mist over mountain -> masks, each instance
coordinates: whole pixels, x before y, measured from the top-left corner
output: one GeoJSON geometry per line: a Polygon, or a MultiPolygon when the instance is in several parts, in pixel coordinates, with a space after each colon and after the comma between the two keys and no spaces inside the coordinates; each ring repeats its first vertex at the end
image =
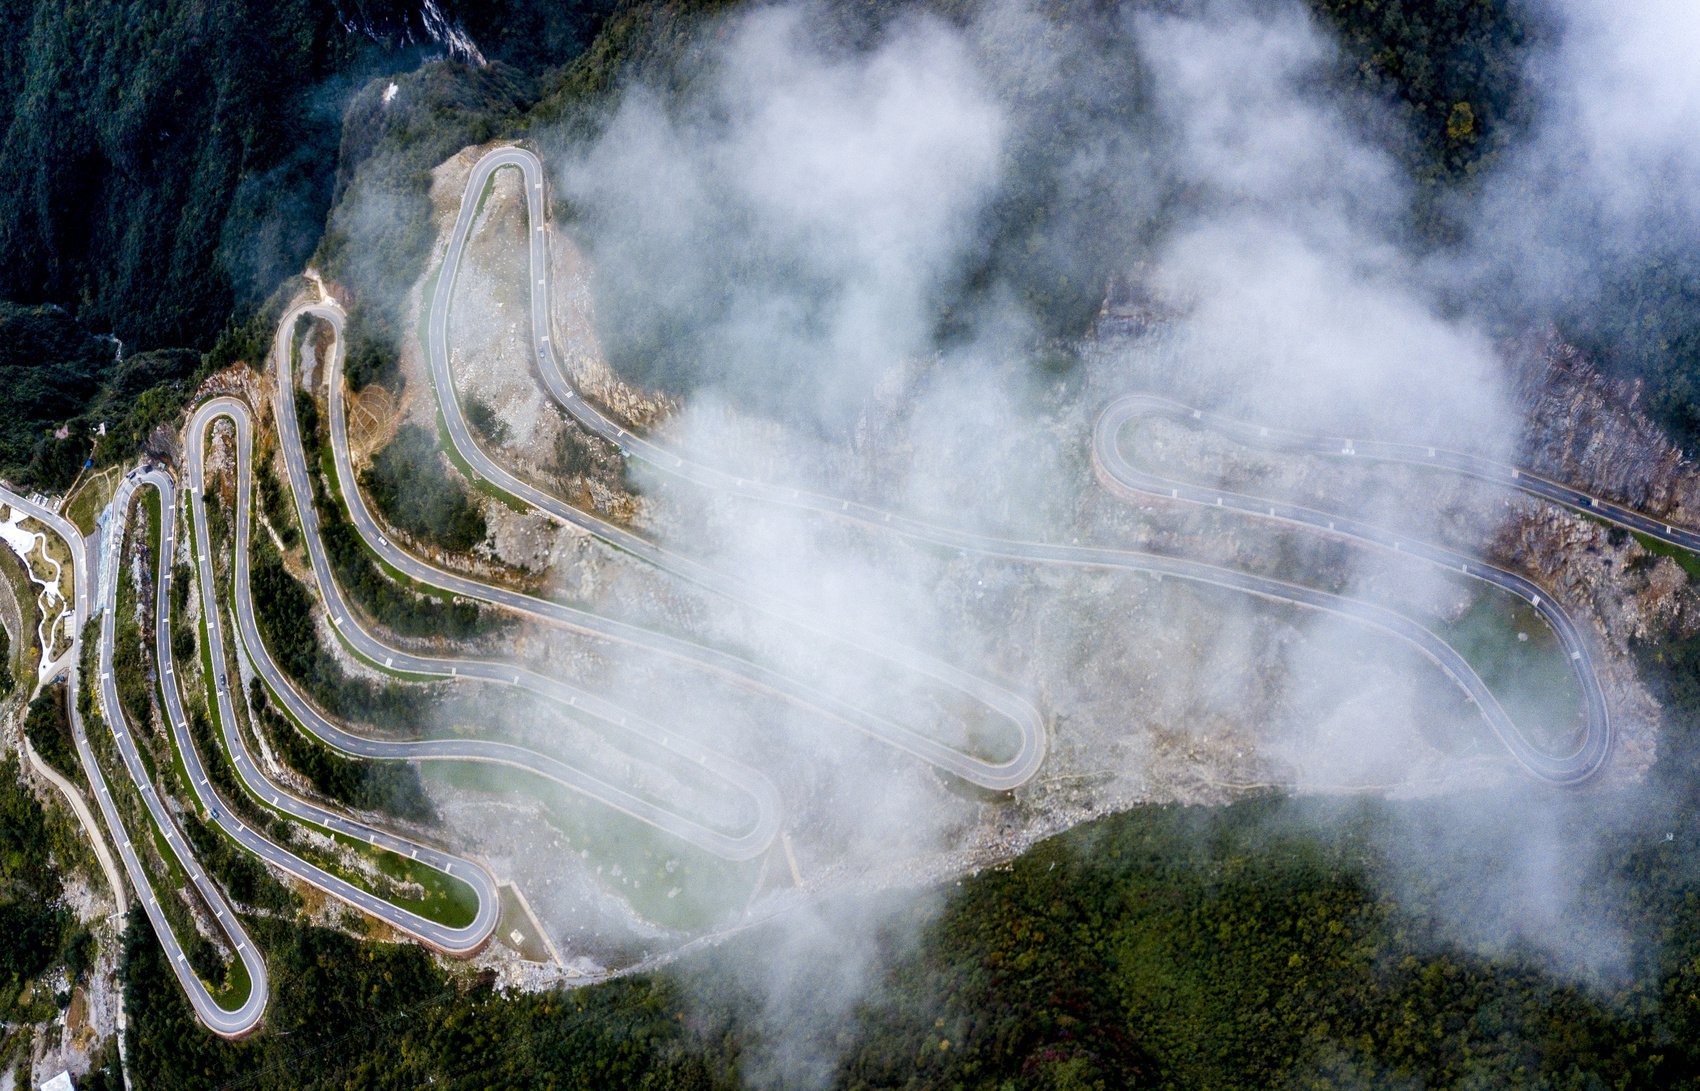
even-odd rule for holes
{"type": "MultiPolygon", "coordinates": [[[[22,751],[0,791],[0,915],[21,938],[0,969],[0,1063],[19,1073],[64,1056],[87,1086],[865,1088],[1699,1086],[1700,566],[1682,528],[1700,526],[1700,79],[1700,19],[1674,0],[1618,13],[1586,0],[873,0],[520,0],[230,0],[12,5],[1,51],[0,478],[21,493],[71,493],[81,521],[142,461],[181,477],[208,451],[212,564],[190,549],[157,559],[161,513],[138,501],[117,546],[119,636],[86,636],[83,694],[0,686],[0,718],[80,784],[68,713],[109,714],[88,678],[104,650],[163,798],[179,785],[151,622],[168,599],[198,746],[218,758],[209,694],[247,696],[236,730],[289,789],[463,858],[500,896],[420,878],[419,855],[371,865],[357,836],[302,835],[215,760],[220,806],[293,852],[349,868],[386,904],[491,915],[470,961],[222,836],[188,793],[170,803],[274,975],[263,1021],[215,1038],[172,962],[175,926],[208,992],[242,988],[209,902],[162,878],[178,924],[112,916],[74,816],[22,751]],[[379,746],[526,746],[573,767],[569,785],[516,760],[360,760],[307,729],[248,650],[219,690],[197,612],[247,611],[305,707],[379,746]],[[232,601],[236,450],[229,421],[190,435],[183,419],[213,395],[248,405],[256,439],[252,594],[232,601]],[[1100,436],[1106,408],[1133,394],[1187,403],[1100,436]],[[1014,787],[975,774],[1014,754],[1044,755],[1014,787]],[[123,994],[127,1053],[99,1043],[123,994]],[[756,835],[770,836],[746,858],[702,849],[756,835]],[[1162,482],[1129,484],[1111,453],[1162,482]],[[137,574],[173,563],[171,593],[137,574]]],[[[0,660],[28,683],[48,553],[29,559],[0,551],[0,660]]]]}

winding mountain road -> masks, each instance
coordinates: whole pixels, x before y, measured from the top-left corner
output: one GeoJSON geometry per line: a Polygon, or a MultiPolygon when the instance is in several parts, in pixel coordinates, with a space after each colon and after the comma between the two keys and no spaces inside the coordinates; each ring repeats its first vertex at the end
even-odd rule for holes
{"type": "MultiPolygon", "coordinates": [[[[1328,535],[1355,540],[1414,557],[1506,591],[1530,603],[1553,630],[1576,677],[1587,721],[1573,751],[1556,756],[1539,749],[1495,704],[1481,706],[1492,728],[1515,760],[1536,777],[1557,784],[1577,784],[1596,773],[1609,757],[1612,735],[1609,709],[1590,651],[1575,623],[1553,597],[1525,576],[1455,550],[1351,518],[1295,504],[1172,480],[1139,468],[1124,453],[1119,442],[1126,429],[1146,419],[1164,419],[1217,432],[1247,446],[1284,453],[1432,466],[1516,489],[1535,479],[1519,470],[1444,449],[1291,433],[1214,414],[1153,395],[1135,394],[1117,399],[1103,410],[1094,429],[1092,452],[1094,469],[1104,486],[1129,498],[1153,498],[1231,510],[1259,518],[1294,524],[1328,535]]],[[[1534,492],[1565,504],[1559,495],[1534,492]]],[[[1568,495],[1587,496],[1575,490],[1564,489],[1568,495]]]]}
{"type": "MultiPolygon", "coordinates": [[[[78,692],[82,631],[91,613],[93,594],[89,579],[95,567],[91,560],[90,544],[76,527],[58,513],[0,485],[0,502],[15,507],[41,522],[61,538],[72,561],[72,649],[62,660],[62,670],[67,674],[74,747],[86,731],[75,697],[78,692]]],[[[128,909],[128,897],[117,863],[80,789],[71,781],[52,767],[36,752],[26,736],[23,740],[23,749],[32,767],[57,787],[64,796],[87,834],[112,893],[116,913],[123,914],[128,909]]],[[[39,672],[36,689],[38,693],[57,677],[53,672],[39,672]]],[[[39,633],[37,638],[46,641],[46,633],[39,633]]]]}
{"type": "MultiPolygon", "coordinates": [[[[234,404],[215,399],[201,405],[190,425],[189,494],[195,556],[212,683],[224,749],[245,789],[255,800],[300,822],[419,861],[469,887],[478,901],[473,918],[463,926],[450,926],[394,904],[284,848],[236,817],[226,800],[221,808],[190,733],[171,659],[169,566],[162,566],[156,613],[156,639],[167,714],[194,791],[215,822],[243,848],[298,880],[311,885],[445,954],[464,957],[479,951],[494,930],[500,912],[496,880],[485,868],[433,847],[393,835],[302,798],[269,778],[255,761],[239,728],[231,687],[237,677],[227,660],[205,505],[206,477],[204,464],[207,433],[216,417],[232,414],[234,404]]],[[[239,468],[235,525],[237,556],[246,560],[249,531],[249,476],[239,468]]],[[[157,471],[142,478],[160,490],[162,513],[176,511],[171,479],[157,471]]],[[[162,555],[175,556],[175,519],[166,517],[162,531],[162,555]]],[[[269,658],[254,668],[268,681],[269,658]]],[[[247,463],[246,446],[239,442],[239,467],[247,463]]]]}
{"type": "MultiPolygon", "coordinates": [[[[427,328],[427,347],[433,383],[448,435],[458,454],[485,479],[564,524],[583,530],[617,549],[733,601],[755,606],[802,630],[885,663],[895,671],[928,678],[974,701],[1006,723],[1014,744],[1010,757],[997,762],[943,745],[924,733],[852,710],[841,702],[834,714],[867,734],[980,787],[1007,791],[1027,782],[1042,766],[1047,744],[1044,717],[1030,701],[1006,688],[914,648],[896,646],[890,638],[827,630],[786,600],[574,506],[507,471],[475,442],[454,388],[448,348],[450,303],[481,196],[496,170],[511,166],[523,174],[529,217],[530,294],[533,347],[551,391],[586,428],[630,453],[681,475],[704,472],[607,419],[575,393],[555,360],[549,332],[549,276],[542,162],[530,150],[506,146],[484,154],[472,168],[433,293],[427,328]]],[[[774,672],[767,672],[762,683],[802,694],[774,672]]]]}
{"type": "MultiPolygon", "coordinates": [[[[565,763],[553,762],[515,746],[471,740],[446,740],[415,743],[366,743],[367,747],[417,747],[412,755],[399,751],[361,756],[410,757],[429,753],[526,765],[603,804],[728,860],[751,859],[763,852],[779,833],[782,807],[777,789],[764,774],[684,736],[655,724],[590,691],[512,663],[466,657],[426,656],[386,644],[364,626],[347,604],[332,574],[320,531],[294,405],[290,334],[293,311],[281,326],[273,358],[278,378],[275,416],[289,481],[318,589],[333,624],[358,654],[393,671],[467,681],[480,681],[523,689],[602,722],[627,740],[694,766],[746,797],[751,816],[747,829],[729,834],[565,763]]],[[[492,590],[485,587],[474,596],[487,601],[492,590]]]]}
{"type": "MultiPolygon", "coordinates": [[[[515,478],[494,466],[472,440],[454,392],[447,351],[449,302],[479,198],[496,170],[513,166],[524,176],[529,223],[532,344],[539,372],[551,394],[583,427],[661,471],[697,485],[888,530],[927,543],[1020,562],[1119,569],[1213,585],[1350,619],[1396,636],[1417,648],[1460,686],[1514,760],[1536,778],[1559,785],[1579,784],[1594,775],[1609,758],[1612,736],[1609,714],[1589,653],[1569,617],[1528,579],[1484,563],[1429,546],[1425,557],[1523,595],[1556,627],[1582,683],[1588,723],[1574,751],[1554,756],[1533,746],[1461,654],[1425,626],[1392,610],[1297,584],[1200,562],[1130,550],[1012,540],[945,527],[852,501],[757,481],[692,462],[616,423],[577,393],[551,339],[545,177],[540,159],[526,148],[504,147],[487,152],[472,168],[434,294],[429,325],[429,352],[438,399],[457,451],[482,473],[491,465],[504,489],[515,478]]],[[[1680,530],[1565,486],[1463,454],[1399,444],[1357,444],[1358,451],[1376,450],[1381,458],[1425,462],[1570,503],[1677,544],[1700,547],[1700,535],[1680,530]]],[[[1103,436],[1116,416],[1141,403],[1138,396],[1111,404],[1094,435],[1093,460],[1101,481],[1120,495],[1183,496],[1178,486],[1166,483],[1161,494],[1142,489],[1139,474],[1103,436]]],[[[743,589],[692,564],[677,567],[671,555],[639,538],[576,510],[560,516],[615,545],[735,595],[743,589]]],[[[1287,520],[1327,531],[1332,521],[1324,514],[1243,496],[1244,511],[1265,516],[1274,508],[1287,520]]],[[[1322,450],[1341,442],[1327,437],[1290,437],[1322,450]]],[[[1379,542],[1385,532],[1360,524],[1358,537],[1379,542]]],[[[538,490],[527,486],[521,496],[531,502],[538,490]]],[[[567,506],[556,499],[548,510],[567,506]]],[[[1403,538],[1389,544],[1404,549],[1403,538]]]]}

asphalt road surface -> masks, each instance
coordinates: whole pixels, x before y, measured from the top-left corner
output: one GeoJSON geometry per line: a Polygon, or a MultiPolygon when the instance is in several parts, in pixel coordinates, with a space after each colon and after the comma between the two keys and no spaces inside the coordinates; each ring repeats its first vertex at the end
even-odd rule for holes
{"type": "MultiPolygon", "coordinates": [[[[241,682],[227,660],[216,585],[205,504],[205,439],[212,420],[225,411],[219,398],[202,405],[191,422],[189,456],[190,504],[196,563],[213,687],[224,747],[243,786],[254,799],[297,820],[421,862],[469,887],[479,903],[471,922],[454,928],[393,904],[375,894],[292,853],[242,821],[214,793],[189,730],[171,658],[169,565],[162,567],[156,610],[156,639],[167,714],[189,773],[192,789],[222,829],[251,854],[447,955],[469,956],[481,948],[493,932],[500,913],[497,883],[485,868],[438,849],[382,831],[297,796],[268,777],[255,762],[238,726],[231,688],[241,682]]],[[[247,566],[249,532],[249,474],[239,471],[235,525],[237,554],[247,566]]],[[[142,479],[160,490],[162,512],[175,513],[175,498],[170,477],[156,471],[142,479]]],[[[175,519],[166,517],[162,534],[161,555],[175,556],[175,519]]],[[[269,659],[255,668],[269,684],[269,659]]]]}
{"type": "MultiPolygon", "coordinates": [[[[90,615],[93,593],[89,585],[94,566],[90,559],[89,543],[71,523],[55,512],[0,485],[0,502],[18,508],[44,524],[62,539],[72,560],[70,567],[73,583],[71,607],[73,612],[72,651],[63,658],[61,668],[70,678],[67,688],[70,694],[77,694],[82,630],[90,615]]],[[[24,744],[33,767],[56,785],[65,796],[88,833],[99,862],[112,890],[116,911],[121,914],[127,910],[127,894],[119,869],[79,788],[36,754],[25,737],[24,744]]],[[[78,708],[71,708],[74,738],[82,738],[86,731],[78,708]]],[[[56,678],[56,674],[38,680],[37,692],[56,678]]]]}
{"type": "MultiPolygon", "coordinates": [[[[749,821],[743,830],[720,830],[552,757],[510,744],[476,739],[377,740],[348,731],[321,714],[279,670],[264,647],[253,613],[249,560],[252,428],[247,407],[231,397],[200,405],[190,424],[189,495],[215,691],[226,747],[248,792],[292,818],[414,858],[469,885],[479,902],[474,921],[458,929],[432,922],[302,860],[242,823],[211,788],[189,732],[170,654],[169,611],[176,508],[173,480],[161,471],[132,472],[109,509],[101,552],[57,514],[2,490],[0,496],[51,527],[73,549],[77,632],[100,604],[99,698],[127,773],[246,968],[254,987],[239,1009],[222,1009],[189,965],[161,910],[92,753],[76,700],[70,701],[76,747],[127,872],[198,1015],[215,1033],[237,1038],[257,1025],[268,999],[265,967],[226,900],[202,870],[149,778],[119,704],[112,666],[116,588],[124,514],[137,487],[158,489],[163,519],[155,633],[167,715],[200,802],[243,848],[446,954],[470,954],[488,940],[498,913],[494,879],[478,864],[363,824],[288,792],[262,774],[238,731],[230,685],[239,684],[226,661],[204,502],[206,449],[216,419],[234,424],[237,455],[236,553],[231,591],[238,645],[255,674],[303,728],[343,753],[372,760],[487,762],[542,776],[727,859],[750,859],[766,850],[780,828],[779,793],[762,773],[578,687],[502,661],[417,655],[385,644],[360,624],[332,577],[319,529],[294,410],[293,329],[302,313],[324,320],[336,334],[328,371],[332,451],[351,521],[367,546],[400,572],[432,587],[603,638],[643,647],[830,716],[971,783],[998,789],[1016,788],[1037,773],[1047,749],[1043,716],[1024,696],[934,658],[869,637],[824,631],[773,595],[572,506],[505,471],[476,444],[454,392],[448,352],[450,304],[480,195],[497,169],[519,169],[528,199],[532,338],[540,373],[551,393],[581,425],[634,458],[695,485],[821,514],[937,546],[1027,564],[1090,567],[1182,579],[1343,617],[1401,638],[1430,658],[1460,686],[1513,759],[1533,776],[1553,784],[1579,784],[1602,769],[1613,745],[1609,711],[1588,643],[1564,610],[1528,578],[1438,545],[1315,509],[1165,479],[1137,468],[1120,450],[1122,428],[1145,416],[1161,416],[1210,428],[1245,443],[1289,453],[1378,460],[1439,468],[1548,499],[1678,547],[1700,551],[1700,535],[1536,474],[1445,448],[1290,433],[1254,425],[1140,394],[1115,400],[1097,419],[1091,454],[1099,482],[1119,496],[1210,505],[1404,552],[1521,596],[1551,624],[1580,682],[1588,716],[1573,751],[1555,755],[1531,744],[1460,654],[1424,625],[1393,610],[1293,583],[1146,551],[1018,540],[974,533],[831,496],[754,480],[688,460],[613,421],[578,395],[551,339],[545,172],[533,153],[513,146],[487,153],[472,169],[431,304],[427,345],[438,402],[451,441],[464,460],[495,485],[557,519],[675,575],[957,690],[1007,722],[1016,741],[1012,758],[999,762],[957,750],[909,727],[870,714],[807,683],[736,655],[444,571],[389,543],[354,485],[340,375],[343,315],[333,300],[298,303],[282,318],[274,344],[279,439],[316,584],[330,619],[355,653],[389,670],[523,688],[601,722],[638,753],[692,767],[745,798],[749,821]]],[[[77,693],[78,656],[70,657],[71,692],[77,693]]]]}
{"type": "MultiPolygon", "coordinates": [[[[778,791],[764,774],[650,722],[589,691],[511,663],[464,657],[425,656],[386,644],[361,625],[358,615],[350,611],[330,570],[311,497],[311,488],[294,408],[295,394],[290,365],[294,310],[286,315],[274,347],[274,367],[278,368],[277,417],[280,445],[318,590],[333,624],[358,654],[388,670],[521,688],[598,720],[677,765],[692,766],[743,797],[751,819],[743,831],[719,830],[575,767],[511,745],[460,739],[396,743],[362,742],[361,756],[417,759],[436,756],[499,762],[531,769],[638,820],[729,860],[751,859],[767,849],[780,830],[781,809],[778,791]],[[377,746],[416,748],[411,752],[373,752],[377,746]]],[[[219,412],[238,420],[239,448],[245,451],[251,443],[241,403],[222,399],[219,412]]],[[[355,736],[324,736],[343,749],[355,736]]],[[[251,602],[244,598],[238,616],[252,620],[251,602]]],[[[237,579],[246,587],[246,553],[237,579]]],[[[487,598],[491,589],[485,588],[478,597],[487,598]]]]}

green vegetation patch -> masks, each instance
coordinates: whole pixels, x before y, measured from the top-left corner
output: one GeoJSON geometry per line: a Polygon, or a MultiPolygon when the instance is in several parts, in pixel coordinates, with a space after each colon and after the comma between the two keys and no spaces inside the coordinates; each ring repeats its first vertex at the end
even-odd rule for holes
{"type": "MultiPolygon", "coordinates": [[[[1479,844],[1480,859],[1426,859],[1399,899],[1387,894],[1391,846],[1438,814],[1434,803],[1299,801],[1262,797],[1224,808],[1149,806],[1088,824],[950,888],[936,915],[925,901],[837,900],[824,913],[858,920],[883,956],[853,1004],[803,986],[773,1005],[775,976],[800,986],[816,980],[814,966],[784,962],[774,932],[760,927],[683,958],[668,970],[560,993],[503,996],[478,980],[454,982],[414,946],[361,945],[339,934],[282,922],[256,922],[256,933],[275,954],[276,1002],[265,1035],[225,1044],[199,1031],[144,929],[131,928],[124,975],[133,1007],[131,1073],[146,1086],[217,1086],[240,1077],[256,1088],[378,1086],[662,1087],[686,1091],[800,1084],[828,1088],[1166,1088],[1243,1090],[1293,1086],[1680,1087],[1700,1063],[1700,994],[1695,975],[1700,933],[1686,917],[1695,853],[1679,844],[1655,844],[1636,828],[1600,827],[1597,812],[1573,807],[1559,819],[1607,838],[1598,882],[1583,895],[1619,906],[1618,925],[1651,944],[1621,975],[1583,986],[1518,948],[1493,956],[1459,948],[1431,910],[1499,849],[1479,844]],[[750,1076],[783,1043],[797,1067],[764,1083],[750,1076]]],[[[1409,865],[1424,850],[1401,844],[1398,855],[1409,865]]],[[[1494,935],[1510,920],[1480,921],[1494,935]]]]}
{"type": "Polygon", "coordinates": [[[429,822],[436,817],[420,785],[417,767],[407,763],[367,761],[345,757],[305,732],[269,700],[265,686],[257,676],[250,681],[249,704],[265,734],[287,765],[302,775],[323,795],[360,810],[379,811],[412,821],[429,822]]]}
{"type": "Polygon", "coordinates": [[[47,764],[76,783],[82,782],[82,772],[77,758],[67,709],[63,683],[56,683],[36,696],[30,705],[24,721],[25,732],[34,750],[47,764]]]}
{"type": "Polygon", "coordinates": [[[544,802],[549,823],[561,833],[561,852],[577,855],[604,886],[627,901],[637,913],[661,926],[689,932],[723,923],[748,903],[761,861],[727,861],[548,780],[515,770],[478,763],[431,763],[423,775],[461,789],[508,796],[518,788],[544,802]]]}
{"type": "Polygon", "coordinates": [[[1562,750],[1584,723],[1585,710],[1579,680],[1553,630],[1529,603],[1507,593],[1491,589],[1478,594],[1467,612],[1456,621],[1435,626],[1435,632],[1465,658],[1512,719],[1536,745],[1562,750]]]}
{"type": "Polygon", "coordinates": [[[416,724],[425,721],[432,696],[397,685],[380,685],[347,675],[334,654],[320,643],[313,618],[311,595],[284,567],[275,550],[262,541],[252,561],[250,579],[256,620],[267,649],[281,670],[303,687],[319,704],[333,715],[411,734],[416,724]]]}
{"type": "Polygon", "coordinates": [[[434,435],[420,425],[404,424],[390,444],[380,451],[360,477],[360,485],[386,519],[409,534],[454,552],[467,552],[484,539],[488,531],[482,511],[469,498],[463,485],[449,476],[434,435]]]}
{"type": "Polygon", "coordinates": [[[20,620],[20,631],[14,644],[15,661],[11,664],[18,682],[33,686],[42,651],[36,647],[37,629],[41,616],[41,609],[37,599],[38,587],[30,580],[23,561],[7,546],[0,550],[0,579],[4,580],[18,608],[20,620]]]}
{"type": "Polygon", "coordinates": [[[82,980],[94,957],[94,941],[65,903],[59,871],[65,865],[65,842],[77,838],[61,811],[44,809],[23,782],[21,765],[15,753],[0,760],[0,934],[7,938],[0,946],[0,1021],[26,1023],[46,1021],[68,1002],[68,993],[57,999],[47,990],[30,986],[56,967],[63,967],[73,985],[82,980]]]}
{"type": "Polygon", "coordinates": [[[0,472],[49,490],[69,485],[89,448],[89,440],[83,435],[56,436],[59,427],[80,416],[97,391],[114,355],[114,345],[86,333],[69,314],[55,307],[26,307],[0,301],[0,389],[7,390],[7,410],[0,422],[0,472]]]}

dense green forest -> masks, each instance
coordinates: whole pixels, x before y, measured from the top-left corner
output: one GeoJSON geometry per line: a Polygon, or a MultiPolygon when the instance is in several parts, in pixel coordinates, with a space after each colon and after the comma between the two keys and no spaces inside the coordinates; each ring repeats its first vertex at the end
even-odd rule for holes
{"type": "MultiPolygon", "coordinates": [[[[216,1086],[241,1076],[261,1087],[736,1087],[772,1065],[775,1033],[807,1059],[772,1085],[805,1078],[844,1088],[1265,1088],[1273,1086],[1679,1086],[1700,1077],[1700,928],[1695,927],[1693,820],[1671,812],[1683,842],[1652,842],[1632,827],[1606,828],[1589,909],[1616,905],[1614,922],[1641,943],[1626,972],[1584,983],[1558,972],[1531,947],[1487,955],[1450,943],[1433,906],[1492,866],[1494,845],[1455,861],[1423,860],[1399,899],[1386,894],[1402,837],[1434,817],[1435,804],[1298,802],[1266,797],[1223,808],[1147,807],[1078,828],[952,890],[936,919],[921,901],[876,900],[855,908],[879,920],[887,966],[847,1017],[817,1019],[806,989],[781,1012],[764,1009],[759,981],[774,968],[775,938],[757,929],[663,974],[561,993],[502,998],[475,980],[446,978],[412,946],[359,947],[343,936],[265,920],[253,923],[277,970],[276,1007],[265,1032],[235,1046],[198,1032],[145,927],[127,949],[127,987],[148,1002],[132,1010],[133,1074],[145,1085],[216,1086]]],[[[1564,825],[1598,823],[1591,808],[1562,808],[1564,825]]],[[[1567,878],[1586,878],[1595,860],[1584,859],[1567,878]]]]}
{"type": "MultiPolygon", "coordinates": [[[[276,912],[249,922],[277,974],[272,1013],[255,1039],[224,1043],[197,1027],[143,918],[132,916],[123,957],[137,1087],[731,1087],[769,1065],[779,1021],[803,1039],[799,1073],[836,1087],[1043,1088],[1346,1086],[1684,1086],[1700,1080],[1700,855],[1692,847],[1700,781],[1700,641],[1642,649],[1643,663],[1677,722],[1654,777],[1661,800],[1631,823],[1603,828],[1583,796],[1557,809],[1580,843],[1601,837],[1599,857],[1564,862],[1634,951],[1625,967],[1581,982],[1515,942],[1485,954],[1450,939],[1435,904],[1492,867],[1392,858],[1399,832],[1434,819],[1427,803],[1304,803],[1264,797],[1221,809],[1148,807],[1081,827],[947,893],[942,911],[882,901],[884,968],[848,1019],[814,1018],[807,1004],[766,1015],[754,968],[771,964],[771,935],[757,930],[667,972],[564,993],[503,997],[477,977],[447,975],[413,945],[368,944],[292,921],[293,896],[191,819],[196,847],[240,901],[276,912]]],[[[427,171],[464,145],[529,130],[555,151],[595,128],[602,96],[633,66],[671,88],[690,82],[693,43],[727,5],[683,2],[442,3],[493,62],[428,61],[415,8],[399,2],[53,5],[12,0],[0,87],[9,145],[0,213],[0,378],[10,395],[0,430],[0,472],[48,489],[65,485],[87,457],[124,458],[177,409],[198,370],[259,356],[272,334],[262,304],[311,254],[350,294],[350,382],[396,384],[400,296],[428,250],[427,171]]],[[[1118,167],[1144,122],[1137,59],[1114,41],[1075,58],[1094,81],[1038,81],[1017,55],[997,71],[998,88],[1023,120],[1009,185],[987,211],[976,261],[938,289],[940,341],[960,335],[1001,284],[1016,292],[1047,339],[1077,335],[1093,317],[1106,275],[1149,240],[1123,206],[1157,212],[1186,193],[1133,193],[1118,167]]],[[[1427,191],[1412,229],[1435,246],[1452,237],[1448,194],[1465,196],[1531,117],[1520,66],[1543,29],[1509,0],[1310,0],[1344,44],[1334,81],[1363,89],[1401,121],[1385,138],[1427,191]]],[[[1602,290],[1613,304],[1563,318],[1613,373],[1648,378],[1650,404],[1685,443],[1700,440],[1700,268],[1663,254],[1614,266],[1602,290]]],[[[18,784],[15,764],[0,768],[0,920],[14,938],[0,967],[0,997],[35,1018],[56,998],[24,997],[23,982],[56,965],[86,966],[87,948],[56,902],[47,817],[18,784]]],[[[351,680],[317,644],[308,593],[263,543],[252,574],[262,632],[283,667],[332,711],[386,725],[416,719],[419,697],[351,680]]],[[[689,331],[714,313],[640,314],[638,299],[607,298],[614,361],[630,377],[680,387],[694,371],[689,331]]],[[[407,597],[371,565],[315,480],[340,578],[375,612],[419,610],[416,627],[473,622],[407,597]]],[[[331,795],[419,806],[418,784],[319,760],[297,754],[305,773],[331,795]]],[[[26,729],[47,760],[74,769],[61,697],[32,704],[26,729]]],[[[871,38],[907,4],[827,4],[853,37],[871,38]]],[[[1118,13],[1081,0],[1045,8],[1080,25],[1107,27],[1118,13]]],[[[754,251],[728,254],[729,280],[762,274],[754,251]]],[[[960,21],[975,5],[940,0],[933,9],[960,21]]]]}
{"type": "Polygon", "coordinates": [[[481,70],[442,60],[417,4],[396,2],[169,0],[143,8],[107,0],[65,5],[37,0],[6,0],[6,40],[0,44],[0,115],[8,154],[0,164],[0,373],[11,395],[0,431],[0,474],[43,490],[63,489],[90,455],[100,461],[129,457],[154,425],[177,416],[184,384],[205,354],[210,365],[258,360],[267,338],[254,338],[251,319],[280,284],[300,270],[319,244],[330,210],[366,158],[401,161],[405,206],[392,218],[401,234],[379,240],[395,258],[372,269],[417,269],[423,224],[416,216],[422,172],[466,143],[491,136],[500,113],[486,87],[529,86],[530,74],[569,61],[591,41],[611,2],[446,0],[438,6],[448,22],[469,31],[491,65],[481,70]],[[357,107],[378,102],[372,78],[393,73],[410,85],[402,107],[376,120],[357,107]],[[107,421],[107,437],[96,449],[96,424],[107,421]],[[375,131],[396,137],[374,152],[375,131]],[[459,121],[448,110],[458,100],[467,103],[459,121]],[[136,364],[134,355],[174,349],[136,364]]]}
{"type": "Polygon", "coordinates": [[[76,780],[81,780],[80,765],[76,757],[69,718],[65,702],[64,684],[60,682],[49,687],[35,697],[29,705],[24,722],[25,732],[38,755],[49,765],[66,776],[76,780]]]}
{"type": "MultiPolygon", "coordinates": [[[[8,0],[5,23],[13,30],[0,47],[0,105],[9,153],[0,169],[0,296],[21,303],[58,303],[91,329],[115,333],[134,348],[209,347],[232,313],[254,309],[311,254],[332,201],[344,108],[350,95],[373,76],[410,68],[444,50],[429,38],[417,3],[309,0],[168,0],[141,8],[109,0],[66,5],[35,0],[8,0]]],[[[527,71],[568,60],[588,44],[608,3],[448,0],[439,5],[449,21],[465,27],[491,62],[527,71]]]]}

